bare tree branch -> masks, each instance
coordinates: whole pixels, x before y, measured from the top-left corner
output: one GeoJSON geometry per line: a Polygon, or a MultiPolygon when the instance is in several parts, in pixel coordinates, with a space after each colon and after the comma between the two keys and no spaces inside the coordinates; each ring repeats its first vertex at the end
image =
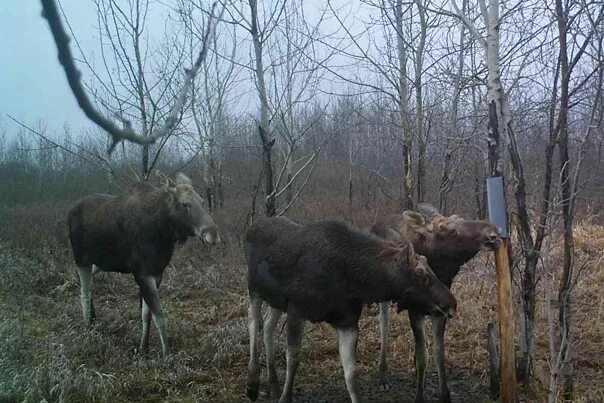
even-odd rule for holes
{"type": "Polygon", "coordinates": [[[213,3],[209,19],[199,55],[193,66],[189,69],[185,69],[185,79],[176,99],[164,123],[150,134],[137,134],[128,120],[122,119],[124,129],[119,128],[116,124],[102,115],[91,102],[81,82],[81,72],[77,69],[69,44],[70,40],[65,31],[56,5],[55,0],[41,0],[43,8],[43,17],[47,20],[57,47],[59,60],[65,72],[71,89],[80,107],[89,119],[105,130],[111,136],[112,141],[108,151],[110,155],[117,144],[124,140],[143,145],[153,143],[173,130],[178,121],[179,116],[185,104],[188,92],[192,82],[207,54],[211,35],[215,27],[214,19],[220,20],[226,6],[222,6],[217,17],[213,16],[218,2],[213,3]]]}

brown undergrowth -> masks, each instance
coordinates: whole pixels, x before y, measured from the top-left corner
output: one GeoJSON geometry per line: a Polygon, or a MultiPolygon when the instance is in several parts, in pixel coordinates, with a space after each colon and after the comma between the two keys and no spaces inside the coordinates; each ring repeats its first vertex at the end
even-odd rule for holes
{"type": "MultiPolygon", "coordinates": [[[[248,348],[246,283],[241,244],[246,218],[219,211],[214,215],[226,242],[222,246],[210,248],[195,240],[179,247],[162,284],[161,295],[168,319],[168,329],[174,353],[168,362],[161,359],[156,331],[152,329],[151,354],[145,357],[136,353],[140,327],[137,289],[130,276],[102,272],[94,279],[93,296],[97,310],[97,320],[91,330],[82,324],[78,293],[78,282],[66,241],[65,206],[30,206],[0,211],[0,341],[0,402],[82,402],[174,402],[178,401],[245,402],[244,388],[248,348]]],[[[453,287],[459,302],[458,315],[451,321],[447,331],[447,363],[454,402],[488,402],[488,368],[485,337],[487,323],[495,320],[495,278],[491,255],[482,254],[463,268],[453,287]]],[[[604,303],[602,299],[604,227],[587,221],[576,226],[577,264],[582,271],[573,300],[574,346],[579,401],[601,401],[604,390],[604,303]]],[[[386,393],[377,391],[377,365],[379,337],[376,307],[367,307],[362,318],[359,357],[363,397],[371,402],[412,401],[414,392],[413,350],[407,317],[404,313],[392,315],[390,362],[392,389],[386,393]]],[[[307,325],[295,396],[299,402],[334,402],[347,400],[334,331],[324,324],[307,325]]],[[[366,228],[378,214],[394,210],[395,206],[367,210],[358,206],[353,208],[332,208],[346,203],[311,199],[291,215],[302,219],[354,217],[355,225],[366,228]]],[[[522,401],[544,401],[548,369],[544,294],[539,284],[536,338],[536,372],[533,384],[521,391],[522,401]]],[[[284,374],[284,331],[279,327],[277,347],[281,380],[284,374]]],[[[431,363],[426,388],[429,400],[435,399],[437,383],[431,363]]],[[[560,245],[554,245],[549,262],[559,263],[560,245]]],[[[555,275],[551,282],[554,298],[556,283],[555,275]]]]}

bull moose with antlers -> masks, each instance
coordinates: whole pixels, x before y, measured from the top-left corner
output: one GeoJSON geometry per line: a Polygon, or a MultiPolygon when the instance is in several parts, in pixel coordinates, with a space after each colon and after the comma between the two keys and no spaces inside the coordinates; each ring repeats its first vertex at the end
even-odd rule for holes
{"type": "MultiPolygon", "coordinates": [[[[482,250],[493,250],[497,248],[500,241],[497,228],[488,222],[479,220],[466,220],[456,215],[444,217],[432,205],[420,204],[418,211],[406,211],[402,214],[394,214],[386,216],[376,222],[371,229],[371,232],[385,239],[395,241],[403,239],[412,243],[417,253],[425,255],[437,278],[450,288],[453,280],[462,266],[482,250]]],[[[409,316],[415,343],[415,361],[417,376],[416,402],[424,402],[424,375],[427,361],[425,339],[424,314],[409,306],[409,316]]],[[[450,393],[447,385],[444,358],[444,335],[447,318],[442,316],[432,317],[434,350],[439,382],[439,402],[451,402],[450,393]]],[[[379,383],[382,390],[388,389],[387,368],[388,314],[388,303],[381,303],[380,310],[381,349],[379,364],[379,383]]]]}
{"type": "Polygon", "coordinates": [[[287,369],[285,382],[279,402],[286,403],[292,400],[295,373],[299,363],[299,354],[305,321],[330,323],[337,331],[340,356],[351,401],[355,403],[360,400],[356,364],[356,346],[358,334],[358,321],[364,304],[393,300],[426,314],[452,315],[457,304],[449,289],[436,278],[427,264],[425,257],[416,255],[411,244],[403,240],[396,244],[353,229],[342,223],[330,221],[301,225],[283,217],[275,217],[256,224],[249,229],[246,235],[244,246],[248,268],[250,356],[246,394],[254,401],[258,396],[260,369],[258,358],[258,334],[260,326],[262,301],[271,306],[264,322],[264,336],[270,392],[275,399],[279,393],[273,346],[273,333],[282,312],[287,312],[287,369]]]}

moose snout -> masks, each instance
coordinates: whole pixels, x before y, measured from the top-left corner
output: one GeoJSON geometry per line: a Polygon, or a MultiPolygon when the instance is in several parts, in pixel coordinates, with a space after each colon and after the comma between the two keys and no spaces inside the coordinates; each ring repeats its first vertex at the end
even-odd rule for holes
{"type": "Polygon", "coordinates": [[[444,298],[439,303],[435,303],[432,310],[432,315],[439,316],[443,316],[448,318],[452,318],[456,313],[457,303],[455,298],[451,293],[449,296],[444,298]]]}
{"type": "Polygon", "coordinates": [[[494,233],[491,233],[486,235],[484,239],[483,248],[487,250],[492,250],[496,249],[499,245],[501,239],[498,234],[494,233]]]}
{"type": "Polygon", "coordinates": [[[499,239],[498,235],[494,234],[491,234],[487,235],[487,241],[491,243],[496,243],[499,239]]]}
{"type": "Polygon", "coordinates": [[[221,242],[221,239],[217,228],[213,227],[209,228],[207,228],[203,230],[202,230],[200,235],[204,242],[211,245],[217,244],[221,242]]]}

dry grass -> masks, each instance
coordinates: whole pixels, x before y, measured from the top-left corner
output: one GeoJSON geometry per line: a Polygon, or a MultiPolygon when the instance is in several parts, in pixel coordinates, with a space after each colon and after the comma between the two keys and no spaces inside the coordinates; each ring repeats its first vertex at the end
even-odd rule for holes
{"type": "MultiPolygon", "coordinates": [[[[248,349],[245,277],[240,241],[243,225],[242,218],[219,212],[216,217],[222,228],[226,245],[210,249],[198,242],[190,242],[178,250],[167,272],[161,290],[174,356],[168,363],[161,359],[157,333],[152,328],[150,357],[143,357],[134,352],[139,340],[140,325],[137,289],[130,276],[102,273],[94,280],[93,295],[97,309],[97,322],[91,330],[82,324],[76,277],[64,236],[64,207],[40,209],[30,207],[0,212],[0,313],[0,339],[4,345],[0,350],[0,402],[74,402],[87,401],[110,402],[174,402],[178,401],[245,402],[244,388],[248,349]]],[[[455,401],[488,402],[488,371],[485,336],[487,322],[495,320],[495,280],[491,257],[484,253],[465,267],[453,286],[460,303],[457,317],[450,322],[447,333],[447,365],[450,376],[450,387],[455,401]]],[[[604,304],[602,300],[604,227],[586,223],[576,227],[577,264],[584,267],[574,298],[575,343],[574,347],[579,401],[601,401],[604,391],[604,304]]],[[[393,314],[390,366],[393,388],[387,393],[377,392],[378,327],[376,307],[368,307],[362,319],[359,358],[363,397],[373,402],[412,401],[414,390],[413,353],[408,321],[405,314],[393,314]]],[[[333,329],[324,325],[307,325],[302,361],[297,380],[296,401],[328,402],[346,401],[347,397],[333,329]]],[[[523,401],[543,401],[548,371],[543,295],[539,295],[537,316],[536,361],[537,373],[533,385],[521,391],[523,401]]],[[[347,217],[352,213],[358,226],[368,226],[378,212],[359,207],[336,209],[329,207],[342,204],[318,200],[309,200],[293,215],[306,219],[322,217],[347,217]]],[[[276,337],[280,376],[284,371],[284,335],[281,330],[276,337]]],[[[437,383],[431,364],[426,389],[430,400],[435,398],[437,383]]],[[[558,263],[560,250],[552,251],[552,261],[558,263]]]]}

